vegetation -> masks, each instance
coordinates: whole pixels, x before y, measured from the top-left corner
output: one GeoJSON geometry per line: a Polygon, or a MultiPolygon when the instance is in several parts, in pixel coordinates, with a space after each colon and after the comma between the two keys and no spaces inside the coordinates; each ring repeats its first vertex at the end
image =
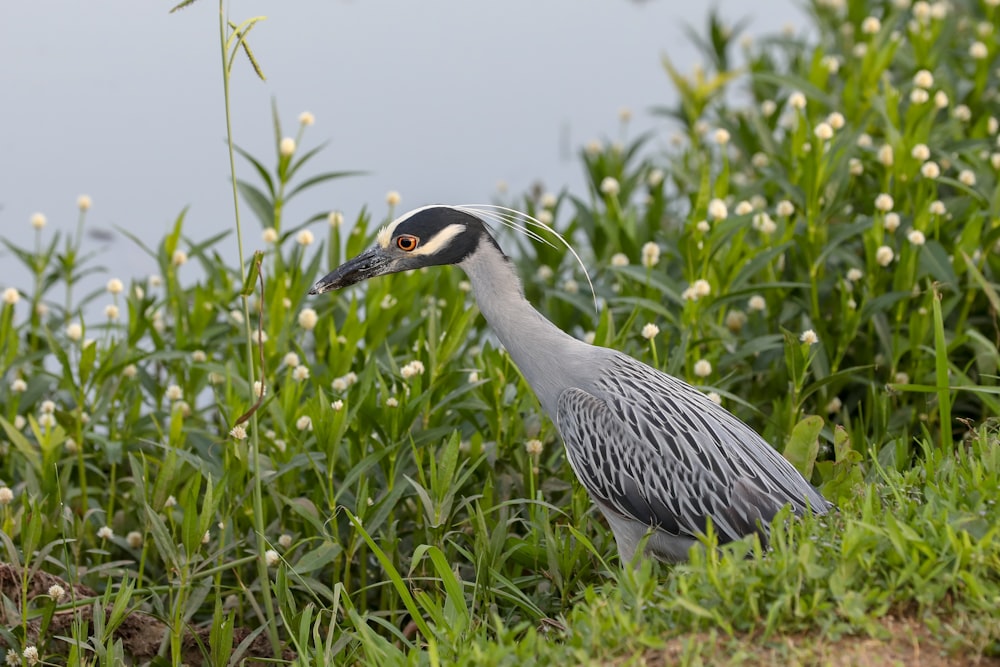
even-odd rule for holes
{"type": "MultiPolygon", "coordinates": [[[[38,217],[35,248],[6,247],[32,271],[33,285],[6,289],[0,312],[0,489],[2,626],[9,663],[118,664],[126,654],[155,664],[226,663],[272,654],[300,664],[549,664],[562,662],[818,663],[850,655],[850,638],[873,638],[867,656],[908,647],[970,660],[1000,653],[1000,438],[997,427],[1000,222],[996,0],[939,3],[814,1],[810,39],[781,35],[746,44],[716,16],[696,39],[709,65],[687,77],[665,62],[680,103],[660,110],[682,130],[669,144],[657,135],[590,145],[580,154],[591,183],[587,193],[535,194],[505,202],[557,227],[585,259],[601,308],[597,313],[580,268],[563,252],[499,230],[501,244],[519,260],[528,297],[561,328],[637,356],[708,391],[782,450],[841,509],[823,520],[776,518],[771,551],[752,541],[693,550],[688,565],[620,567],[610,534],[567,465],[556,433],[506,354],[493,343],[458,268],[394,275],[341,294],[307,297],[315,278],[366,247],[392,215],[323,213],[295,224],[282,216],[287,201],[344,173],[307,174],[322,153],[302,147],[313,117],[303,113],[295,137],[285,137],[277,114],[273,165],[240,151],[248,177],[233,185],[263,229],[266,251],[228,266],[216,251],[230,234],[198,241],[185,234],[183,212],[151,254],[161,273],[80,296],[73,287],[94,265],[80,254],[80,236],[49,235],[38,217]]],[[[252,22],[220,30],[227,72],[246,40],[252,22]]],[[[91,202],[80,200],[81,231],[91,202]]]]}

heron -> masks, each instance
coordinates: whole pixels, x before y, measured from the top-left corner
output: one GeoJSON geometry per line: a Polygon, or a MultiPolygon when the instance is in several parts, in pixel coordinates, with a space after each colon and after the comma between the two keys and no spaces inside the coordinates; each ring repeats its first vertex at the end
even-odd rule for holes
{"type": "Polygon", "coordinates": [[[342,288],[382,275],[439,265],[456,265],[465,271],[482,314],[561,435],[570,467],[610,526],[622,563],[635,562],[636,551],[644,544],[644,554],[666,562],[686,561],[691,547],[702,542],[711,524],[721,545],[756,533],[766,546],[772,519],[786,505],[795,515],[824,514],[834,506],[753,429],[691,385],[616,350],[588,344],[559,329],[528,302],[513,262],[503,251],[485,223],[499,218],[467,206],[432,205],[415,209],[396,218],[378,232],[374,245],[314,283],[310,295],[342,288]]]}

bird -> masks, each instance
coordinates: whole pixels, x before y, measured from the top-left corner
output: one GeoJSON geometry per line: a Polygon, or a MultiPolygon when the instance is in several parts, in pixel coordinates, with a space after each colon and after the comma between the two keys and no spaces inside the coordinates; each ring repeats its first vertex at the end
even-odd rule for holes
{"type": "MultiPolygon", "coordinates": [[[[433,266],[456,265],[466,273],[482,315],[555,425],[574,473],[608,523],[622,563],[637,563],[636,552],[644,544],[643,554],[668,563],[687,561],[691,546],[702,543],[711,523],[720,545],[756,533],[766,547],[771,520],[786,505],[796,515],[825,514],[834,506],[753,429],[692,386],[617,350],[588,344],[559,329],[527,301],[513,260],[504,253],[486,223],[492,220],[515,226],[535,237],[535,232],[512,222],[513,217],[491,215],[473,207],[438,204],[417,208],[399,216],[381,229],[371,247],[318,280],[309,291],[313,296],[387,274],[433,266]]],[[[524,214],[517,213],[540,226],[548,227],[524,214]]]]}

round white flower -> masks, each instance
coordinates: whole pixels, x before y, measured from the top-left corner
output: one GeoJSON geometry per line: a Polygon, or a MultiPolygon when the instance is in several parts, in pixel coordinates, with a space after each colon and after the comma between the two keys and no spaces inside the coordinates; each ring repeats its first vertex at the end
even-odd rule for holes
{"type": "Polygon", "coordinates": [[[292,374],[293,379],[300,382],[308,379],[310,375],[310,371],[308,367],[304,365],[298,365],[293,369],[292,374]]]}
{"type": "Polygon", "coordinates": [[[4,506],[8,505],[13,501],[14,497],[14,493],[9,487],[5,486],[0,486],[0,506],[4,506]]]}
{"type": "Polygon", "coordinates": [[[180,386],[176,384],[170,384],[167,389],[165,393],[166,398],[170,401],[177,401],[183,399],[183,392],[180,386]]]}
{"type": "Polygon", "coordinates": [[[788,104],[794,109],[801,110],[805,108],[807,103],[805,95],[802,92],[796,91],[791,93],[788,99],[788,104]]]}
{"type": "Polygon", "coordinates": [[[299,116],[299,123],[304,126],[312,126],[315,122],[315,115],[308,111],[303,111],[299,116]]]}
{"type": "Polygon", "coordinates": [[[385,400],[385,406],[390,408],[394,408],[398,407],[399,403],[397,398],[393,397],[390,397],[385,400]]]}
{"type": "Polygon", "coordinates": [[[723,146],[729,143],[731,137],[729,131],[723,128],[719,128],[714,132],[713,139],[718,145],[723,146]]]}
{"type": "Polygon", "coordinates": [[[916,246],[921,246],[925,244],[926,240],[925,235],[919,230],[913,229],[908,232],[907,237],[908,241],[912,244],[916,246]]]}
{"type": "Polygon", "coordinates": [[[331,402],[331,408],[335,411],[339,411],[343,409],[344,404],[342,400],[338,399],[331,402]]]}
{"type": "Polygon", "coordinates": [[[725,220],[728,216],[728,210],[725,202],[718,198],[714,198],[709,202],[708,209],[708,213],[711,218],[715,220],[725,220]]]}
{"type": "Polygon", "coordinates": [[[913,81],[914,85],[920,88],[928,89],[932,87],[934,83],[934,78],[931,72],[925,69],[920,69],[914,76],[913,81]]]}
{"type": "Polygon", "coordinates": [[[265,243],[270,245],[275,243],[278,241],[279,235],[276,229],[272,227],[268,227],[263,230],[262,235],[262,239],[265,243]]]}
{"type": "Polygon", "coordinates": [[[825,410],[828,414],[832,414],[840,411],[842,407],[842,402],[839,397],[835,397],[830,400],[826,406],[825,410]]]}
{"type": "Polygon", "coordinates": [[[833,137],[834,131],[831,125],[826,122],[821,122],[815,127],[814,132],[815,136],[821,140],[825,141],[830,139],[833,137]]]}
{"type": "Polygon", "coordinates": [[[875,199],[874,205],[876,209],[883,212],[892,211],[894,204],[893,198],[887,193],[880,193],[875,199]]]}
{"type": "Polygon", "coordinates": [[[967,122],[971,120],[971,110],[966,104],[960,104],[953,108],[952,115],[961,122],[967,122]]]}
{"type": "Polygon", "coordinates": [[[579,291],[579,284],[574,279],[570,278],[563,282],[563,290],[570,294],[577,294],[579,291]]]}
{"type": "Polygon", "coordinates": [[[810,329],[803,332],[800,337],[800,341],[808,345],[812,345],[818,343],[818,337],[814,330],[810,329]]]}
{"type": "Polygon", "coordinates": [[[827,117],[826,121],[833,130],[840,130],[845,126],[846,122],[845,117],[839,112],[832,112],[827,117]]]}
{"type": "Polygon", "coordinates": [[[247,433],[246,428],[242,425],[236,425],[230,430],[229,435],[236,440],[241,441],[247,439],[247,433]]]}
{"type": "Polygon", "coordinates": [[[281,139],[279,146],[279,152],[282,157],[289,157],[295,153],[296,145],[294,138],[286,137],[281,139]]]}
{"type": "Polygon", "coordinates": [[[540,456],[543,451],[544,447],[542,441],[535,439],[529,439],[525,444],[526,452],[530,455],[535,457],[540,456]]]}
{"type": "Polygon", "coordinates": [[[44,228],[47,222],[47,219],[45,215],[41,213],[36,213],[31,216],[30,221],[31,225],[36,229],[40,229],[44,228]]]}
{"type": "Polygon", "coordinates": [[[707,220],[700,220],[695,226],[696,230],[702,233],[706,233],[710,231],[710,225],[707,220]]]}
{"type": "Polygon", "coordinates": [[[748,301],[748,309],[752,311],[763,312],[766,308],[766,301],[763,296],[757,295],[753,295],[748,301]]]}
{"type": "Polygon", "coordinates": [[[83,330],[81,325],[77,323],[72,323],[67,326],[65,331],[67,338],[75,342],[80,340],[83,334],[83,330]]]}
{"type": "Polygon", "coordinates": [[[129,379],[134,378],[138,371],[137,365],[133,364],[127,364],[122,370],[122,374],[125,378],[129,379]]]}
{"type": "Polygon", "coordinates": [[[947,107],[950,101],[947,94],[943,91],[938,90],[934,95],[934,104],[937,109],[943,109],[947,107]]]}
{"type": "Polygon", "coordinates": [[[129,546],[134,549],[140,548],[144,542],[142,533],[135,531],[130,531],[126,536],[126,541],[129,546]]]}
{"type": "Polygon", "coordinates": [[[308,246],[314,242],[314,236],[312,232],[308,229],[304,229],[299,231],[296,237],[297,242],[302,246],[308,246]]]}
{"type": "Polygon", "coordinates": [[[712,372],[712,366],[709,361],[702,359],[695,363],[693,371],[695,375],[702,378],[708,377],[712,372]]]}
{"type": "Polygon", "coordinates": [[[611,258],[611,265],[615,267],[620,267],[627,266],[629,263],[628,257],[623,253],[615,253],[611,258]]]}
{"type": "Polygon", "coordinates": [[[313,424],[310,416],[304,415],[297,419],[296,424],[296,428],[301,431],[306,431],[304,430],[313,431],[313,424]]]}
{"type": "Polygon", "coordinates": [[[862,174],[864,170],[863,164],[860,159],[851,157],[849,160],[849,173],[854,176],[857,176],[862,174]]]}
{"type": "Polygon", "coordinates": [[[958,180],[963,184],[970,187],[974,186],[976,183],[976,178],[975,173],[970,170],[966,169],[959,172],[958,180]]]}
{"type": "Polygon", "coordinates": [[[117,278],[112,278],[107,282],[106,287],[108,292],[114,295],[120,294],[124,288],[123,284],[121,280],[117,278]]]}
{"type": "Polygon", "coordinates": [[[939,200],[934,200],[929,206],[929,213],[936,215],[944,215],[946,212],[946,208],[943,202],[939,200]]]}
{"type": "Polygon", "coordinates": [[[616,196],[620,190],[620,185],[617,179],[609,176],[603,179],[600,184],[600,191],[604,194],[610,196],[616,196]]]}
{"type": "Polygon", "coordinates": [[[331,211],[328,215],[328,223],[330,227],[334,228],[338,228],[342,225],[344,221],[344,217],[342,212],[338,211],[331,211]]]}
{"type": "Polygon", "coordinates": [[[276,567],[280,562],[280,555],[276,550],[270,549],[265,551],[265,562],[268,567],[276,567]]]}
{"type": "Polygon", "coordinates": [[[894,252],[891,247],[883,245],[877,249],[875,257],[877,263],[881,266],[886,267],[894,260],[894,252]]]}
{"type": "Polygon", "coordinates": [[[310,331],[314,329],[318,322],[318,314],[314,309],[306,307],[301,310],[298,316],[298,322],[299,326],[308,331],[310,331]]]}
{"type": "Polygon", "coordinates": [[[988,47],[982,42],[976,41],[971,44],[969,50],[969,54],[973,59],[982,60],[988,57],[988,47]]]}
{"type": "Polygon", "coordinates": [[[100,528],[97,532],[98,537],[103,540],[107,540],[111,539],[114,535],[113,529],[106,525],[100,528]]]}
{"type": "Polygon", "coordinates": [[[760,108],[761,112],[764,117],[768,117],[772,116],[775,112],[777,108],[777,104],[772,100],[764,100],[761,104],[760,108]]]}
{"type": "Polygon", "coordinates": [[[658,326],[652,323],[648,323],[643,326],[641,331],[641,335],[647,340],[651,340],[659,334],[660,330],[658,326]]]}
{"type": "Polygon", "coordinates": [[[184,264],[188,261],[188,256],[186,252],[182,250],[178,249],[173,253],[172,258],[172,264],[178,267],[184,264]]]}
{"type": "Polygon", "coordinates": [[[921,143],[915,145],[911,150],[911,156],[916,159],[922,162],[928,160],[930,156],[930,150],[926,144],[921,143]]]}
{"type": "Polygon", "coordinates": [[[386,195],[386,202],[391,208],[399,204],[401,199],[399,192],[392,190],[394,191],[389,191],[386,195]]]}
{"type": "Polygon", "coordinates": [[[253,382],[253,393],[255,397],[260,398],[267,394],[267,387],[260,381],[258,380],[253,382]]]}
{"type": "Polygon", "coordinates": [[[930,98],[928,91],[921,88],[916,88],[911,91],[909,98],[912,104],[917,105],[925,104],[930,98]]]}
{"type": "Polygon", "coordinates": [[[922,165],[920,170],[922,175],[926,178],[931,179],[937,179],[940,175],[940,167],[936,162],[928,160],[922,165]]]}
{"type": "Polygon", "coordinates": [[[847,271],[846,275],[846,279],[852,282],[856,282],[862,279],[863,273],[860,269],[856,268],[851,268],[847,271]]]}
{"type": "Polygon", "coordinates": [[[50,597],[58,602],[65,596],[66,592],[62,586],[58,584],[52,584],[48,590],[48,594],[50,597]]]}
{"type": "Polygon", "coordinates": [[[115,320],[119,319],[119,307],[114,304],[108,304],[105,308],[105,313],[106,317],[110,320],[115,320]]]}
{"type": "Polygon", "coordinates": [[[877,158],[883,166],[892,166],[894,162],[894,155],[892,146],[888,144],[884,144],[878,149],[877,158]]]}
{"type": "Polygon", "coordinates": [[[734,214],[739,216],[746,215],[750,214],[753,210],[753,206],[748,200],[743,200],[738,203],[734,209],[734,214]]]}
{"type": "Polygon", "coordinates": [[[27,388],[27,384],[25,380],[21,378],[16,378],[11,382],[10,387],[11,391],[15,393],[23,393],[27,388]]]}
{"type": "Polygon", "coordinates": [[[862,21],[861,28],[862,33],[870,35],[877,34],[881,28],[881,22],[877,17],[869,16],[862,21]]]}
{"type": "Polygon", "coordinates": [[[654,168],[647,174],[647,183],[649,187],[654,188],[658,187],[664,181],[664,173],[662,169],[654,168]]]}
{"type": "Polygon", "coordinates": [[[655,266],[659,261],[661,251],[658,245],[654,242],[650,241],[643,245],[641,253],[641,260],[644,267],[651,268],[655,266]]]}
{"type": "Polygon", "coordinates": [[[788,200],[780,200],[776,206],[776,214],[783,217],[787,217],[791,216],[794,212],[794,205],[788,200]]]}

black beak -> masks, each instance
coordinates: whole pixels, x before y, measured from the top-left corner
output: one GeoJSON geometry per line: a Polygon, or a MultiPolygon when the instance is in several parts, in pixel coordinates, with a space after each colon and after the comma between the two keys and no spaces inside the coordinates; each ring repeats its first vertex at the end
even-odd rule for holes
{"type": "Polygon", "coordinates": [[[377,245],[348,261],[315,283],[308,293],[312,295],[316,295],[335,289],[340,289],[379,275],[392,272],[389,268],[391,260],[377,245]]]}

